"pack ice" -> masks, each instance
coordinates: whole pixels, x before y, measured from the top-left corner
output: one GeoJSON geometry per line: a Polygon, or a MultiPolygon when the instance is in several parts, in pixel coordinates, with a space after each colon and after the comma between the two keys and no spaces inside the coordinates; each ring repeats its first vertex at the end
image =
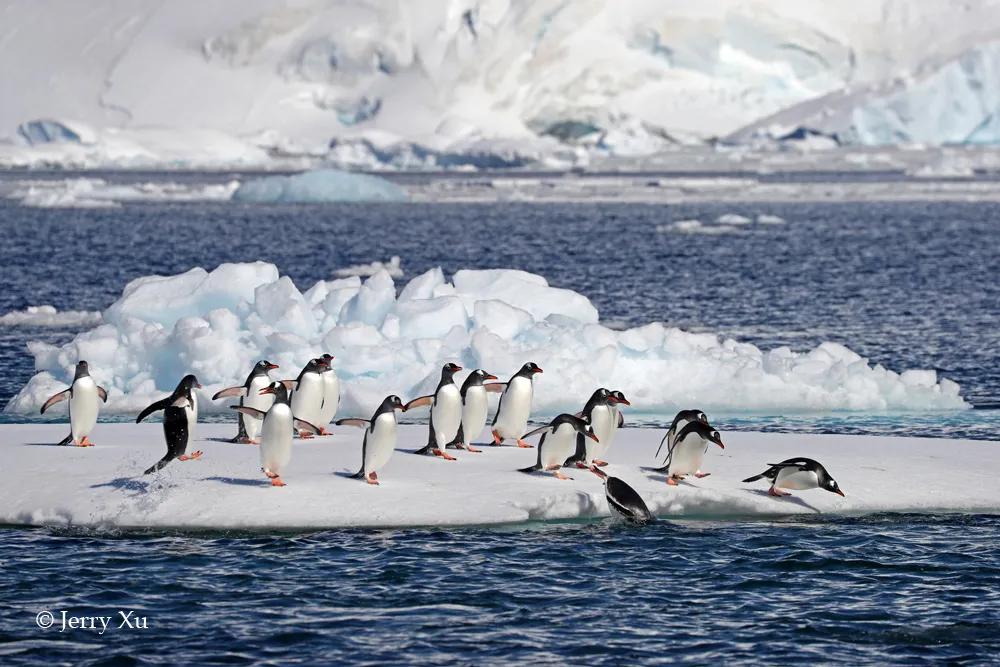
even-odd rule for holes
{"type": "Polygon", "coordinates": [[[623,389],[639,412],[668,415],[679,406],[695,405],[710,411],[912,410],[965,408],[958,385],[929,370],[891,371],[868,361],[842,345],[826,342],[805,353],[782,347],[770,350],[705,333],[690,333],[657,322],[618,332],[600,324],[597,308],[583,294],[550,286],[542,276],[515,270],[460,270],[447,280],[440,267],[413,278],[400,291],[385,269],[362,282],[358,276],[319,282],[303,292],[271,263],[224,264],[209,272],[200,267],[175,276],[148,276],[129,282],[120,298],[103,312],[103,323],[61,346],[29,342],[38,372],[5,407],[9,413],[35,414],[47,397],[66,387],[77,359],[89,360],[94,378],[110,392],[106,411],[135,412],[172,389],[183,373],[194,372],[205,386],[202,410],[225,410],[225,406],[206,399],[219,389],[242,383],[250,367],[262,357],[280,365],[280,377],[294,377],[308,359],[330,351],[344,387],[342,412],[366,415],[390,392],[409,397],[434,390],[442,363],[452,360],[470,370],[479,366],[502,377],[531,359],[546,370],[536,381],[536,411],[539,415],[578,409],[597,385],[623,389]]]}

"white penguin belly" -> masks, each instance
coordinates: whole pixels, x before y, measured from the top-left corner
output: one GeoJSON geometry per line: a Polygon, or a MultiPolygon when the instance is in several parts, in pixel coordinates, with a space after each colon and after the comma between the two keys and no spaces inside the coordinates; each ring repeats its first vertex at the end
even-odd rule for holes
{"type": "Polygon", "coordinates": [[[298,384],[292,395],[291,402],[291,407],[294,417],[305,421],[317,426],[320,419],[320,411],[324,395],[324,387],[322,377],[317,373],[306,373],[298,384]]]}
{"type": "Polygon", "coordinates": [[[286,404],[281,404],[272,407],[264,418],[261,435],[260,456],[261,467],[270,472],[280,474],[291,458],[292,440],[292,412],[286,404]]]}
{"type": "Polygon", "coordinates": [[[486,422],[488,411],[488,401],[485,389],[480,386],[473,386],[467,390],[463,409],[462,420],[463,433],[466,444],[472,444],[481,434],[486,422]]]}
{"type": "Polygon", "coordinates": [[[450,384],[440,389],[436,395],[436,399],[431,411],[431,416],[434,427],[437,446],[441,448],[454,440],[461,422],[463,412],[460,392],[457,386],[450,384]]]}
{"type": "Polygon", "coordinates": [[[568,424],[561,424],[555,431],[547,433],[541,447],[540,457],[543,468],[554,466],[562,466],[568,458],[576,452],[576,430],[568,424]]]}
{"type": "Polygon", "coordinates": [[[697,472],[701,467],[707,445],[707,441],[696,434],[691,433],[683,440],[676,443],[674,449],[668,474],[675,475],[684,475],[697,472]]]}
{"type": "Polygon", "coordinates": [[[607,451],[613,437],[615,420],[616,416],[613,409],[609,406],[603,405],[598,405],[591,411],[592,427],[600,442],[595,442],[587,438],[588,443],[588,451],[592,453],[592,458],[603,459],[607,451]]]}
{"type": "Polygon", "coordinates": [[[685,419],[680,419],[677,423],[675,428],[671,433],[667,443],[668,446],[672,446],[674,441],[677,436],[688,423],[691,423],[685,419]]]}
{"type": "Polygon", "coordinates": [[[395,418],[389,414],[382,414],[377,419],[372,429],[367,435],[365,451],[364,471],[366,475],[372,472],[376,472],[386,465],[395,449],[397,438],[397,427],[395,418]]]}
{"type": "Polygon", "coordinates": [[[339,406],[340,398],[340,382],[338,377],[333,370],[322,373],[323,385],[323,402],[319,421],[316,425],[324,428],[332,421],[336,414],[339,406]]]}
{"type": "Polygon", "coordinates": [[[814,471],[804,471],[793,468],[782,468],[775,479],[774,486],[781,488],[793,490],[807,490],[819,487],[818,477],[814,471]]]}
{"type": "Polygon", "coordinates": [[[500,408],[494,428],[504,438],[520,438],[527,430],[527,423],[530,416],[533,389],[531,381],[526,378],[519,376],[512,379],[502,396],[500,408]]]}
{"type": "Polygon", "coordinates": [[[90,433],[96,423],[99,410],[99,400],[96,384],[90,376],[85,376],[73,383],[69,405],[70,425],[73,439],[78,442],[90,433]]]}
{"type": "Polygon", "coordinates": [[[188,442],[190,443],[194,441],[195,437],[195,430],[198,418],[198,399],[196,389],[191,389],[191,400],[185,408],[185,414],[187,418],[188,432],[188,442]]]}
{"type": "MultiPolygon", "coordinates": [[[[270,408],[274,401],[274,394],[267,394],[261,395],[260,391],[270,385],[270,379],[262,375],[254,378],[251,382],[248,394],[243,400],[244,406],[256,409],[266,413],[270,408]]],[[[256,440],[260,434],[263,420],[244,414],[243,419],[247,436],[251,439],[256,440]]]]}

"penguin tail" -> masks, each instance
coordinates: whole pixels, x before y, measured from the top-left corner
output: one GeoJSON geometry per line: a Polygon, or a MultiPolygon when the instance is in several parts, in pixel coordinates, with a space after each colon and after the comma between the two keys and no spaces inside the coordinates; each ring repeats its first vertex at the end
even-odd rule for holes
{"type": "Polygon", "coordinates": [[[757,475],[756,475],[743,480],[741,481],[744,483],[748,483],[757,481],[764,478],[766,473],[762,473],[757,475]]]}
{"type": "Polygon", "coordinates": [[[518,471],[523,473],[530,474],[537,471],[542,468],[538,464],[525,468],[518,469],[518,471]]]}
{"type": "Polygon", "coordinates": [[[365,475],[364,472],[364,468],[362,465],[362,468],[356,473],[350,476],[351,479],[364,479],[365,475]]]}
{"type": "Polygon", "coordinates": [[[72,432],[68,435],[58,443],[56,443],[60,446],[68,445],[72,440],[73,439],[72,434],[72,432]]]}
{"type": "Polygon", "coordinates": [[[414,450],[414,454],[422,455],[426,455],[430,453],[435,447],[433,443],[430,443],[425,446],[415,451],[414,450]]]}
{"type": "Polygon", "coordinates": [[[167,465],[174,457],[167,455],[160,460],[152,466],[144,471],[143,475],[148,475],[153,473],[161,469],[167,465]]]}

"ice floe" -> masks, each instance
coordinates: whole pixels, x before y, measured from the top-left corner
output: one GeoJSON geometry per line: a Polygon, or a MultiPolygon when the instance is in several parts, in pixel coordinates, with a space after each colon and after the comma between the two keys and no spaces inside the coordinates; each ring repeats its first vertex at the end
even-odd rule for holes
{"type": "Polygon", "coordinates": [[[233,201],[253,203],[316,203],[341,202],[404,201],[408,198],[404,189],[381,177],[332,169],[321,169],[288,176],[267,176],[242,182],[232,195],[233,201]]]}
{"type": "MultiPolygon", "coordinates": [[[[36,341],[28,344],[39,372],[6,406],[7,412],[34,413],[48,396],[64,388],[78,359],[89,360],[94,378],[109,390],[108,412],[138,410],[173,387],[183,373],[196,372],[209,394],[243,381],[249,368],[262,357],[281,365],[281,375],[292,378],[308,359],[328,351],[343,382],[343,410],[366,414],[389,392],[409,397],[434,389],[442,363],[453,360],[470,369],[480,367],[503,377],[529,359],[546,370],[537,380],[535,408],[540,415],[578,408],[597,385],[623,389],[638,411],[667,415],[680,405],[727,411],[906,410],[967,408],[956,384],[929,370],[898,373],[871,362],[842,345],[828,342],[804,352],[784,347],[768,350],[708,333],[689,333],[659,322],[619,331],[600,324],[597,308],[584,295],[549,285],[544,277],[517,270],[461,270],[448,280],[439,268],[412,278],[400,291],[384,268],[363,282],[358,276],[319,282],[303,292],[271,263],[223,264],[210,272],[199,267],[175,276],[152,276],[134,280],[103,314],[104,323],[59,346],[36,341]]],[[[204,400],[202,410],[225,410],[225,405],[204,400]]]]}
{"type": "Polygon", "coordinates": [[[59,311],[51,305],[43,305],[41,306],[30,306],[21,311],[12,311],[0,316],[0,326],[17,327],[60,328],[83,327],[96,326],[102,322],[102,314],[98,311],[59,311]]]}
{"type": "Polygon", "coordinates": [[[7,197],[18,201],[25,206],[47,208],[93,208],[114,207],[124,202],[157,201],[227,201],[239,185],[238,181],[217,184],[164,182],[113,183],[101,178],[81,177],[68,179],[39,179],[15,181],[0,192],[7,197]]]}
{"type": "Polygon", "coordinates": [[[333,275],[340,278],[353,276],[364,277],[369,277],[383,270],[384,270],[394,279],[402,278],[404,274],[401,264],[401,260],[399,256],[392,256],[387,262],[373,261],[367,264],[361,264],[335,269],[333,275]]]}

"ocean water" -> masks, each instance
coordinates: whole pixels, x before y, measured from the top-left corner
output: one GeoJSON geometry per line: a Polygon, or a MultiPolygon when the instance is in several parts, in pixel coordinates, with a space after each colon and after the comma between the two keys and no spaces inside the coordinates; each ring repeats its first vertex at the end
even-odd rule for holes
{"type": "MultiPolygon", "coordinates": [[[[637,530],[606,520],[459,529],[339,530],[302,533],[176,533],[0,528],[0,664],[496,664],[823,663],[992,664],[1000,657],[1000,516],[948,514],[811,517],[793,520],[669,521],[637,530]],[[71,617],[111,616],[109,630],[60,629],[62,611],[71,617]],[[145,619],[146,628],[119,627],[120,611],[145,619]],[[52,612],[54,627],[38,627],[39,613],[52,612]]],[[[267,260],[305,287],[342,267],[401,255],[407,279],[429,268],[521,268],[591,297],[605,321],[623,327],[655,321],[727,335],[767,348],[785,344],[801,350],[832,339],[892,369],[933,368],[958,383],[976,409],[946,413],[714,414],[722,429],[941,436],[1000,440],[1000,280],[1000,205],[982,203],[822,203],[678,205],[524,203],[290,206],[142,203],[111,209],[31,209],[0,201],[5,236],[0,271],[0,314],[43,303],[66,309],[101,310],[135,277],[233,261],[267,260]],[[693,217],[707,223],[726,213],[780,215],[786,224],[750,226],[733,235],[682,234],[665,228],[693,217]]],[[[34,371],[25,341],[65,342],[75,331],[0,326],[0,405],[6,402],[34,371]]],[[[635,415],[634,421],[662,426],[664,415],[635,415]]]]}
{"type": "Polygon", "coordinates": [[[769,522],[669,522],[638,529],[607,521],[519,525],[498,529],[339,530],[293,535],[80,534],[41,529],[0,531],[0,663],[5,665],[258,664],[330,664],[489,665],[498,664],[611,665],[686,662],[698,664],[994,664],[1000,652],[1000,552],[996,547],[1000,516],[872,515],[769,522]],[[111,617],[107,631],[62,628],[61,614],[111,617]],[[129,613],[145,620],[146,629],[120,627],[120,613],[129,613]],[[54,626],[40,630],[35,618],[46,610],[55,616],[54,626]]]}

